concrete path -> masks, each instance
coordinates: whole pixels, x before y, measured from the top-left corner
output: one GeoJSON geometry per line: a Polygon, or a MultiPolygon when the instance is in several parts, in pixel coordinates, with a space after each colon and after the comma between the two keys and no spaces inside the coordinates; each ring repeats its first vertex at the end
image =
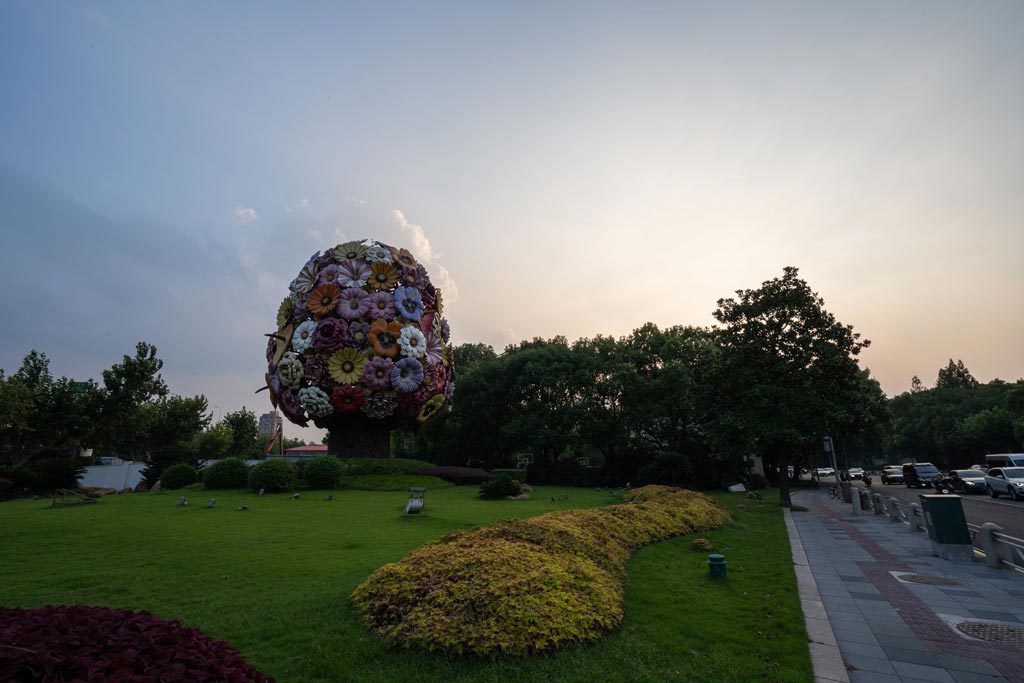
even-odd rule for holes
{"type": "Polygon", "coordinates": [[[1024,682],[1024,575],[1008,570],[996,570],[980,563],[954,563],[933,556],[927,534],[911,531],[907,525],[869,514],[854,517],[849,505],[826,501],[824,492],[795,492],[794,504],[810,508],[808,512],[787,513],[787,527],[790,534],[817,681],[897,683],[924,681],[971,683],[1001,681],[1024,682]],[[994,629],[1002,637],[1019,638],[1021,646],[982,641],[963,634],[955,625],[966,621],[1019,630],[994,629]],[[904,575],[933,583],[925,584],[907,580],[904,575]]]}

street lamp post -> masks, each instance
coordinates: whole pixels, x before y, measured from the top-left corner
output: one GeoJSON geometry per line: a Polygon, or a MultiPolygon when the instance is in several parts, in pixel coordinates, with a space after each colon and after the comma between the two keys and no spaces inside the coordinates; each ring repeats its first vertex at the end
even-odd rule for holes
{"type": "Polygon", "coordinates": [[[826,436],[822,438],[825,451],[830,457],[831,461],[831,465],[834,471],[835,479],[837,489],[840,485],[840,478],[831,436],[826,436]]]}

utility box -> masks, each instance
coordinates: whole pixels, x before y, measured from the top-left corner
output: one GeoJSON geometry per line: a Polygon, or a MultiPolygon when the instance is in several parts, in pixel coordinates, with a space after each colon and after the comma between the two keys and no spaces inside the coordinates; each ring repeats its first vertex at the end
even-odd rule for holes
{"type": "Polygon", "coordinates": [[[961,497],[956,495],[922,494],[919,497],[934,555],[951,561],[973,561],[974,553],[970,533],[963,510],[961,497]]]}
{"type": "Polygon", "coordinates": [[[851,490],[852,484],[847,481],[845,482],[841,482],[841,490],[844,503],[852,503],[852,499],[851,490]]]}

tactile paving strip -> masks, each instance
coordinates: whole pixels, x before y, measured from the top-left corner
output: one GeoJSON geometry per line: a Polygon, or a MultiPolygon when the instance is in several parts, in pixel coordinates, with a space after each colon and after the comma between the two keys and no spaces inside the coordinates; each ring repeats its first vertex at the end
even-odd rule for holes
{"type": "Polygon", "coordinates": [[[919,584],[945,586],[954,586],[963,585],[960,580],[943,577],[936,577],[917,574],[901,574],[898,578],[903,581],[905,581],[919,584]]]}

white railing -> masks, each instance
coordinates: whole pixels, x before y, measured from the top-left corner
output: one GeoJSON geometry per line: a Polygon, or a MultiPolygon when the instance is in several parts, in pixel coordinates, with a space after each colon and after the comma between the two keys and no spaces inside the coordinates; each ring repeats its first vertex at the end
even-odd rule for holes
{"type": "Polygon", "coordinates": [[[989,522],[976,527],[968,525],[969,530],[973,527],[976,531],[972,530],[972,537],[980,546],[986,564],[998,568],[1005,566],[1020,571],[1024,571],[1024,540],[1001,533],[1003,528],[994,523],[989,522]]]}

